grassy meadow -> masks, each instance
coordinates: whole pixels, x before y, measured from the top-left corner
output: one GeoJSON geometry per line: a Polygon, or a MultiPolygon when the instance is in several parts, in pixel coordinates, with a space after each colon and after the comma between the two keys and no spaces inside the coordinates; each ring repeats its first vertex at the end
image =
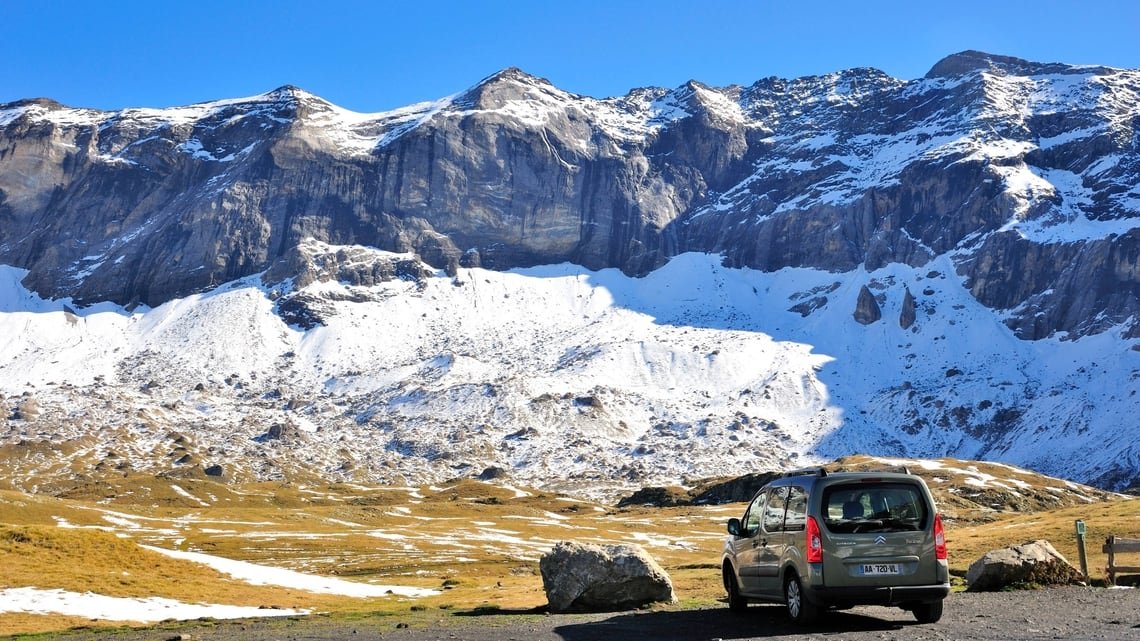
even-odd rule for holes
{"type": "MultiPolygon", "coordinates": [[[[0,490],[0,587],[55,588],[120,597],[165,597],[184,602],[295,608],[342,617],[395,617],[412,621],[476,610],[532,610],[546,603],[538,568],[538,558],[558,540],[642,544],[672,576],[681,607],[715,605],[722,595],[717,563],[726,520],[743,512],[744,505],[619,508],[536,490],[464,480],[441,487],[377,487],[288,483],[232,486],[205,480],[125,477],[114,482],[74,488],[61,498],[0,490]],[[370,584],[436,589],[435,596],[354,597],[244,582],[197,562],[172,558],[140,546],[182,550],[370,584]]],[[[1140,538],[1140,502],[998,466],[949,462],[923,470],[947,519],[952,570],[962,576],[971,562],[990,549],[1035,539],[1048,539],[1076,565],[1075,519],[1086,521],[1090,572],[1094,580],[1103,580],[1106,558],[1099,548],[1108,534],[1140,538]],[[946,472],[966,465],[988,483],[957,479],[946,472]],[[1078,488],[1062,500],[1060,487],[1078,488]]],[[[0,613],[0,635],[58,631],[76,627],[119,626],[124,624],[48,614],[0,613]]],[[[847,460],[847,467],[873,466],[872,459],[847,460]]]]}

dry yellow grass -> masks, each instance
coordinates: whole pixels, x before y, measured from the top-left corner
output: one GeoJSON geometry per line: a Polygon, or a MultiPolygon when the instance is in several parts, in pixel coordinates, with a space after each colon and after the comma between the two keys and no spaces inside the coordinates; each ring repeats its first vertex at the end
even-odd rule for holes
{"type": "MultiPolygon", "coordinates": [[[[93,592],[113,596],[162,596],[182,601],[303,608],[343,616],[382,615],[415,616],[411,609],[438,613],[484,608],[526,610],[546,604],[536,559],[555,541],[568,539],[601,543],[642,543],[672,575],[682,607],[715,603],[722,595],[717,565],[726,520],[742,512],[744,505],[619,509],[531,490],[525,495],[512,489],[467,480],[442,488],[393,488],[334,485],[267,484],[228,486],[206,480],[126,478],[87,496],[64,500],[0,491],[0,587],[31,586],[93,592]],[[355,598],[243,583],[195,562],[176,560],[138,547],[140,543],[171,549],[188,549],[228,558],[365,582],[435,588],[440,595],[415,599],[401,597],[355,598]]],[[[1099,547],[1108,534],[1140,538],[1140,501],[1119,499],[1034,513],[1004,512],[966,502],[952,505],[956,518],[948,526],[952,568],[959,573],[988,549],[1045,537],[1076,563],[1073,521],[1079,518],[1087,523],[1092,576],[1103,578],[1104,557],[1099,547]]],[[[63,617],[0,614],[0,634],[63,629],[92,622],[63,617]]]]}
{"type": "Polygon", "coordinates": [[[92,621],[86,618],[57,615],[42,615],[18,613],[0,614],[0,635],[33,635],[79,629],[105,629],[119,627],[119,624],[92,621]]]}
{"type": "Polygon", "coordinates": [[[1140,539],[1140,500],[1121,499],[1043,512],[1023,514],[1007,514],[991,523],[949,528],[947,536],[951,552],[951,565],[953,570],[963,574],[971,563],[989,550],[1038,539],[1048,540],[1075,566],[1079,563],[1074,521],[1083,520],[1086,525],[1086,547],[1090,576],[1095,580],[1104,580],[1108,556],[1101,551],[1106,539],[1111,535],[1140,539]]]}
{"type": "Polygon", "coordinates": [[[297,591],[256,589],[202,565],[170,558],[139,547],[136,543],[105,532],[64,529],[39,526],[0,526],[0,555],[5,561],[0,567],[0,585],[66,589],[77,592],[90,592],[115,597],[166,596],[192,602],[214,602],[254,606],[274,604],[284,607],[297,607],[310,600],[309,595],[297,591]]]}

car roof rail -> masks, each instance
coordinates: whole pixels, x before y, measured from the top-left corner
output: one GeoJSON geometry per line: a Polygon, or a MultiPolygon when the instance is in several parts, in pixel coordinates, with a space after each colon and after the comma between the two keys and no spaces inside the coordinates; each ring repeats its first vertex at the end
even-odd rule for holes
{"type": "Polygon", "coordinates": [[[827,476],[827,470],[821,466],[802,468],[788,471],[783,474],[784,477],[803,476],[816,476],[823,477],[827,476]]]}

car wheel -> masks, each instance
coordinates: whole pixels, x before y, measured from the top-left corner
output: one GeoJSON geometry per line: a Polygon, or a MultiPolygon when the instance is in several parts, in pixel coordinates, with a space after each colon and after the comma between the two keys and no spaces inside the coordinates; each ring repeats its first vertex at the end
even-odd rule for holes
{"type": "Polygon", "coordinates": [[[796,574],[792,573],[785,579],[784,590],[785,602],[789,618],[797,624],[805,624],[814,620],[818,613],[818,608],[807,600],[800,579],[796,574]]]}
{"type": "Polygon", "coordinates": [[[927,603],[920,603],[915,606],[912,611],[918,623],[923,624],[930,624],[939,621],[943,613],[943,601],[938,601],[927,603]]]}
{"type": "Polygon", "coordinates": [[[722,567],[722,572],[724,585],[727,595],[728,605],[731,612],[738,613],[744,612],[747,609],[748,601],[745,597],[741,595],[738,584],[731,566],[727,563],[722,567]]]}

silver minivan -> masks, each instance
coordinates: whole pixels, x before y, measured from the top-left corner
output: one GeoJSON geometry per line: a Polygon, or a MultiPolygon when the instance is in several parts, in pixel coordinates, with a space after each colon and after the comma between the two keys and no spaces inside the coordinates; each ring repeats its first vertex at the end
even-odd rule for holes
{"type": "Polygon", "coordinates": [[[789,474],[768,483],[751,501],[741,519],[730,519],[722,556],[722,575],[730,609],[742,612],[751,601],[784,603],[793,622],[809,622],[823,609],[870,605],[897,606],[912,613],[920,624],[939,621],[950,587],[945,534],[931,494],[922,479],[907,472],[848,472],[828,474],[823,468],[789,474]]]}

